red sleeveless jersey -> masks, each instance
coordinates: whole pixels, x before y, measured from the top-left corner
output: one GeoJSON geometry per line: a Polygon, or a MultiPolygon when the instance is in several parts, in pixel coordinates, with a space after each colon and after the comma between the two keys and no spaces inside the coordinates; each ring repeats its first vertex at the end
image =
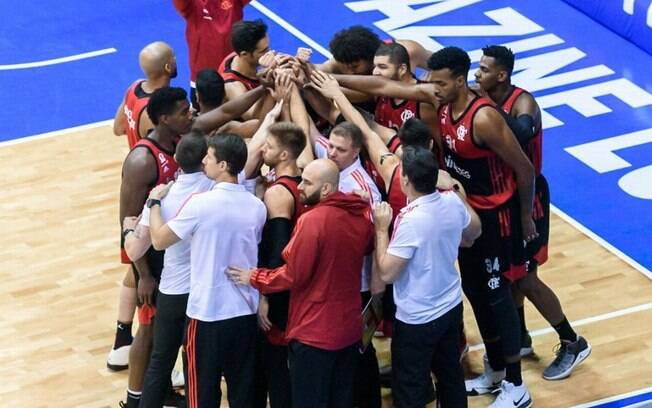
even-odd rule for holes
{"type": "Polygon", "coordinates": [[[174,153],[168,151],[163,148],[154,140],[146,137],[139,140],[133,148],[132,150],[141,147],[143,147],[149,150],[156,160],[157,166],[157,177],[153,184],[150,185],[150,189],[160,184],[165,184],[176,179],[178,169],[178,165],[174,158],[174,153]]]}
{"type": "MultiPolygon", "coordinates": [[[[542,167],[542,129],[540,128],[534,137],[526,146],[522,147],[535,168],[536,176],[541,175],[542,167]]],[[[521,94],[528,92],[523,89],[515,86],[513,86],[507,98],[500,107],[506,114],[513,116],[511,112],[515,102],[521,94]]]]}
{"type": "Polygon", "coordinates": [[[233,60],[237,55],[234,51],[233,53],[229,54],[220,65],[218,72],[222,77],[225,83],[234,82],[241,82],[246,88],[248,90],[254,89],[260,85],[260,82],[256,79],[248,77],[232,69],[231,67],[233,60]]]}
{"type": "Polygon", "coordinates": [[[506,202],[514,193],[516,189],[515,177],[512,169],[490,149],[477,145],[473,139],[473,123],[475,114],[480,108],[487,107],[495,108],[494,104],[490,99],[483,97],[476,97],[457,120],[453,120],[451,104],[444,105],[439,108],[438,115],[440,119],[440,131],[442,138],[444,163],[448,172],[455,178],[459,180],[465,189],[469,203],[474,209],[492,209],[506,202]]]}
{"type": "Polygon", "coordinates": [[[387,200],[393,211],[392,218],[392,225],[396,218],[400,213],[400,212],[408,203],[407,196],[403,192],[400,186],[400,178],[402,173],[401,168],[401,164],[397,165],[392,174],[392,176],[387,194],[388,196],[387,200]]]}
{"type": "MultiPolygon", "coordinates": [[[[374,182],[383,196],[386,191],[385,183],[382,177],[371,160],[366,154],[360,156],[361,161],[363,166],[374,182]]],[[[391,153],[396,153],[397,149],[401,146],[401,142],[398,135],[394,135],[389,141],[386,146],[391,153]]]]}
{"type": "Polygon", "coordinates": [[[291,221],[293,229],[298,219],[305,211],[305,207],[300,198],[300,193],[298,187],[301,181],[301,177],[281,176],[276,179],[272,184],[272,186],[277,185],[281,185],[287,189],[292,195],[294,199],[294,210],[291,221]]]}
{"type": "Polygon", "coordinates": [[[392,128],[398,131],[405,121],[413,117],[420,118],[419,111],[420,102],[409,100],[405,100],[400,103],[396,104],[393,97],[381,96],[377,100],[375,110],[375,121],[383,126],[392,128]]]}
{"type": "Polygon", "coordinates": [[[130,149],[134,147],[137,142],[141,139],[139,132],[140,118],[149,101],[151,94],[147,93],[142,89],[142,84],[146,81],[142,80],[136,80],[129,88],[126,93],[124,108],[124,115],[126,116],[127,124],[127,139],[130,149]]]}

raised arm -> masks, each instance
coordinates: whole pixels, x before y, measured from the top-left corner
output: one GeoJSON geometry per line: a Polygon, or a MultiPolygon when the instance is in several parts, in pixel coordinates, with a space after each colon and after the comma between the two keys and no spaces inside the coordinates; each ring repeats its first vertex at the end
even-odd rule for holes
{"type": "Polygon", "coordinates": [[[231,120],[239,117],[245,112],[264,95],[266,91],[262,85],[243,94],[225,103],[219,107],[203,114],[196,118],[192,128],[207,134],[218,128],[231,120]]]}
{"type": "Polygon", "coordinates": [[[334,75],[341,86],[376,96],[387,96],[395,98],[411,100],[433,104],[437,106],[438,103],[434,96],[434,85],[425,83],[417,84],[408,84],[403,82],[391,80],[380,76],[368,75],[334,75]]]}

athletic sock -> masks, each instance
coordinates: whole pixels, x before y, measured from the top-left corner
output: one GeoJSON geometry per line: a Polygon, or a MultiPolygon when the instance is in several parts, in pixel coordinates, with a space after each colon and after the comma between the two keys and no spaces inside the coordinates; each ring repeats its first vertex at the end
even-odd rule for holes
{"type": "Polygon", "coordinates": [[[521,364],[520,360],[513,363],[507,363],[505,369],[506,367],[506,375],[505,380],[519,387],[523,383],[521,373],[521,364]]]}
{"type": "Polygon", "coordinates": [[[132,331],[132,323],[126,323],[117,321],[116,330],[115,340],[113,348],[117,349],[123,346],[129,345],[133,342],[132,331]]]}
{"type": "Polygon", "coordinates": [[[521,334],[525,335],[528,331],[526,325],[524,313],[524,307],[522,304],[521,306],[517,308],[517,310],[520,322],[520,326],[521,334]]]}
{"type": "Polygon", "coordinates": [[[501,346],[501,342],[496,341],[494,342],[489,342],[485,343],[485,347],[489,364],[494,371],[499,371],[505,369],[505,363],[503,355],[503,351],[501,346]]]}
{"type": "Polygon", "coordinates": [[[577,335],[571,326],[566,317],[558,324],[553,326],[553,327],[558,334],[561,342],[573,342],[577,341],[577,335]]]}
{"type": "Polygon", "coordinates": [[[135,407],[136,408],[140,405],[139,404],[141,398],[142,392],[140,391],[133,391],[128,389],[127,392],[127,400],[126,407],[129,408],[135,407]]]}

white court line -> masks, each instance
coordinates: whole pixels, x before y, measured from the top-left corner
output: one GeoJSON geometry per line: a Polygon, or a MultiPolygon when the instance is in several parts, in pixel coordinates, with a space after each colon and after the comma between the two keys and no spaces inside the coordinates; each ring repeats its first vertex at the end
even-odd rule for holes
{"type": "Polygon", "coordinates": [[[555,206],[551,204],[550,207],[552,212],[599,244],[625,262],[637,270],[648,278],[652,280],[652,272],[619,250],[589,229],[555,206]]]}
{"type": "Polygon", "coordinates": [[[262,4],[257,0],[252,0],[249,4],[285,29],[293,35],[331,60],[332,55],[329,51],[314,40],[292,25],[284,19],[262,4]]]}
{"type": "Polygon", "coordinates": [[[109,54],[117,52],[117,49],[113,48],[108,48],[79,54],[47,60],[24,63],[0,65],[0,70],[11,70],[26,69],[46,66],[53,65],[95,57],[109,54]]]}
{"type": "Polygon", "coordinates": [[[85,130],[92,129],[104,126],[113,126],[113,119],[102,121],[79,126],[58,130],[40,134],[30,136],[22,137],[18,139],[9,140],[0,142],[0,148],[32,141],[37,140],[49,138],[66,134],[85,130]]]}
{"type": "MultiPolygon", "coordinates": [[[[615,396],[606,398],[599,400],[579,405],[574,406],[571,408],[586,408],[593,407],[596,405],[602,404],[614,401],[631,397],[641,394],[644,394],[652,391],[652,387],[646,388],[615,396]]],[[[638,403],[630,407],[645,406],[640,404],[642,403],[638,403]]]]}
{"type": "MultiPolygon", "coordinates": [[[[647,303],[607,313],[570,322],[571,326],[578,327],[602,321],[620,317],[648,310],[652,310],[652,303],[647,303]]],[[[555,332],[553,328],[549,327],[547,328],[541,329],[530,332],[530,337],[536,337],[555,332]]],[[[468,351],[484,350],[484,344],[478,344],[470,347],[468,351]]]]}

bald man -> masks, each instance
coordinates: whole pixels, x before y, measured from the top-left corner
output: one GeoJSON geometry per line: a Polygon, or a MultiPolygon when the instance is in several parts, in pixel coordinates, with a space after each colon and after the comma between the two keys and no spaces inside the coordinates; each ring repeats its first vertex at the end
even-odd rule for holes
{"type": "MultiPolygon", "coordinates": [[[[128,89],[123,100],[116,113],[113,126],[114,134],[118,136],[126,134],[130,149],[154,127],[146,111],[151,94],[156,90],[169,85],[171,79],[177,76],[176,58],[173,50],[168,44],[159,41],[149,44],[142,49],[139,55],[139,64],[147,79],[135,81],[128,89]]],[[[123,280],[119,297],[118,318],[114,343],[107,359],[107,367],[113,371],[120,371],[128,368],[128,359],[132,336],[131,328],[136,307],[137,294],[134,274],[130,265],[123,280]]],[[[120,257],[123,264],[132,264],[124,252],[120,257]]]]}
{"type": "Polygon", "coordinates": [[[139,64],[147,79],[137,79],[128,89],[122,102],[116,111],[113,128],[115,136],[126,135],[130,149],[140,139],[146,135],[148,131],[154,127],[145,110],[150,97],[155,90],[165,86],[169,86],[171,78],[175,78],[177,74],[176,58],[173,49],[165,42],[158,41],[147,45],[141,51],[139,55],[139,64]]]}
{"type": "Polygon", "coordinates": [[[338,191],[339,169],[335,163],[327,159],[312,161],[305,169],[299,187],[301,202],[314,207],[299,218],[289,243],[281,253],[286,265],[273,269],[260,268],[248,270],[232,266],[226,271],[234,282],[252,286],[264,294],[290,290],[290,298],[286,337],[289,341],[289,357],[293,408],[310,408],[319,406],[353,407],[353,376],[359,357],[358,347],[362,333],[360,286],[363,258],[373,251],[374,228],[370,220],[370,207],[367,201],[354,194],[346,194],[338,191]]]}

